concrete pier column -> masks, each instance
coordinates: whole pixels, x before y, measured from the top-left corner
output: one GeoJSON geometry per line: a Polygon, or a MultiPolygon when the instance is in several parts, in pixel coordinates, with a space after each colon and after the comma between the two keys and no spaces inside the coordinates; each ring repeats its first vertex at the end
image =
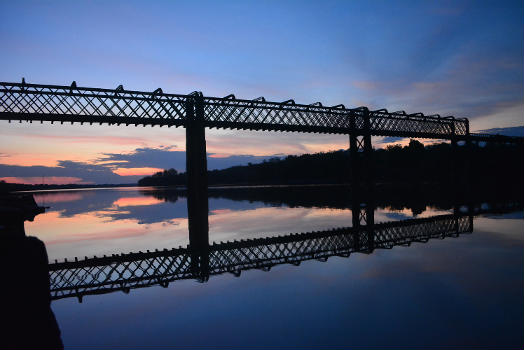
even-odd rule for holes
{"type": "Polygon", "coordinates": [[[451,157],[452,171],[451,169],[452,180],[451,178],[452,187],[455,193],[458,193],[460,189],[460,185],[461,181],[460,179],[459,164],[460,166],[459,159],[460,159],[459,154],[458,144],[456,134],[455,123],[451,122],[452,135],[450,140],[451,142],[451,157]]]}
{"type": "Polygon", "coordinates": [[[349,152],[350,154],[350,174],[351,188],[354,193],[360,181],[359,171],[360,165],[358,161],[358,142],[355,118],[355,116],[351,114],[350,119],[349,152]]]}
{"type": "Polygon", "coordinates": [[[353,201],[352,206],[352,227],[355,228],[359,228],[360,226],[360,203],[353,201]]]}
{"type": "Polygon", "coordinates": [[[361,202],[361,198],[357,197],[352,199],[352,225],[353,237],[355,244],[355,251],[364,248],[367,253],[371,253],[375,247],[374,236],[375,238],[374,225],[374,201],[372,197],[365,197],[365,202],[361,202]],[[362,237],[365,237],[366,243],[364,247],[362,247],[362,237]],[[365,203],[363,207],[361,203],[365,203]]]}
{"type": "Polygon", "coordinates": [[[465,155],[463,155],[465,163],[464,173],[465,177],[465,186],[466,194],[470,199],[472,190],[472,165],[474,153],[473,146],[471,140],[470,130],[469,125],[469,119],[466,123],[466,130],[465,151],[465,155]]]}
{"type": "Polygon", "coordinates": [[[191,247],[200,249],[209,245],[208,205],[207,182],[207,166],[203,100],[202,96],[195,95],[193,99],[188,100],[186,108],[187,121],[186,128],[186,159],[187,193],[188,223],[189,232],[189,243],[191,247]]]}
{"type": "Polygon", "coordinates": [[[360,230],[361,232],[360,219],[360,202],[354,199],[353,198],[352,205],[352,233],[355,251],[360,251],[361,247],[360,230]]]}
{"type": "Polygon", "coordinates": [[[375,223],[374,216],[374,202],[372,197],[371,196],[366,204],[365,210],[366,216],[366,229],[368,245],[368,249],[369,253],[373,252],[375,248],[375,232],[374,221],[375,223]]]}
{"type": "Polygon", "coordinates": [[[209,245],[203,245],[199,247],[190,244],[189,249],[190,257],[190,261],[191,271],[195,279],[200,282],[205,282],[209,280],[210,273],[209,268],[210,252],[209,245]]]}
{"type": "Polygon", "coordinates": [[[374,175],[374,168],[373,151],[371,139],[371,124],[369,110],[366,108],[362,108],[360,114],[350,116],[350,133],[349,137],[350,149],[350,165],[351,177],[350,179],[353,192],[363,186],[367,192],[371,192],[374,185],[375,178],[374,175]]]}
{"type": "Polygon", "coordinates": [[[186,164],[187,186],[188,227],[189,231],[189,247],[191,259],[191,265],[192,273],[198,281],[203,282],[207,281],[209,277],[209,239],[207,177],[207,161],[204,116],[204,111],[203,96],[194,94],[193,98],[188,100],[186,106],[186,114],[187,118],[186,129],[186,164]]]}
{"type": "Polygon", "coordinates": [[[373,188],[375,179],[374,172],[374,168],[373,151],[371,137],[371,124],[369,111],[366,107],[363,110],[363,156],[364,160],[363,162],[366,186],[366,190],[369,192],[368,195],[372,196],[373,188]]]}

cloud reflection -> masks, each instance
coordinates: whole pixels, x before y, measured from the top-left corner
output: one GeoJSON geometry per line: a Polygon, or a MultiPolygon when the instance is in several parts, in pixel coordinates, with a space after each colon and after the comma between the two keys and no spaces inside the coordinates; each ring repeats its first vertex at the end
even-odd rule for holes
{"type": "MultiPolygon", "coordinates": [[[[50,191],[36,193],[36,201],[52,207],[44,214],[37,216],[34,222],[27,224],[27,233],[38,237],[47,243],[51,259],[79,256],[90,256],[160,248],[169,248],[188,245],[187,216],[186,198],[175,191],[164,191],[156,189],[119,188],[75,191],[50,191]]],[[[210,241],[220,241],[260,237],[269,237],[292,233],[308,232],[330,228],[351,226],[352,216],[350,206],[345,205],[337,208],[315,202],[310,198],[301,204],[297,201],[292,207],[288,207],[285,200],[278,202],[267,203],[260,200],[240,200],[251,197],[237,192],[233,200],[218,196],[209,200],[210,241]]],[[[376,209],[375,222],[383,222],[413,217],[411,209],[394,208],[376,209]]],[[[447,212],[428,207],[419,215],[423,217],[447,212]]],[[[331,205],[342,205],[336,201],[331,205]]]]}

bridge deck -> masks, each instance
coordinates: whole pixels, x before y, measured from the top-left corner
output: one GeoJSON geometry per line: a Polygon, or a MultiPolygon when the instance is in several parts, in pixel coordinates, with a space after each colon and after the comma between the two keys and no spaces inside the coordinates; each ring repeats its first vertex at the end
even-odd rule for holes
{"type": "Polygon", "coordinates": [[[472,232],[472,218],[468,216],[442,215],[429,218],[407,220],[396,222],[377,224],[372,227],[362,226],[358,228],[347,227],[329,230],[267,238],[244,240],[210,245],[205,251],[193,251],[190,247],[151,252],[141,252],[49,264],[52,300],[70,297],[104,293],[119,290],[127,291],[131,289],[145,287],[158,284],[164,286],[173,281],[184,279],[196,279],[205,281],[209,276],[229,272],[239,276],[242,270],[255,269],[268,269],[279,264],[299,264],[303,261],[313,259],[326,259],[332,256],[348,256],[352,253],[358,252],[369,253],[378,248],[389,249],[397,245],[408,245],[414,242],[426,242],[432,238],[444,238],[466,232],[472,232]]]}
{"type": "Polygon", "coordinates": [[[318,102],[310,105],[297,104],[292,100],[281,102],[271,102],[261,98],[251,100],[237,99],[233,94],[223,98],[213,97],[204,97],[200,92],[184,95],[163,93],[161,89],[151,92],[124,90],[121,85],[116,89],[107,89],[66,86],[0,82],[0,119],[4,120],[65,122],[99,124],[168,126],[183,127],[188,123],[186,110],[198,102],[203,105],[205,126],[211,128],[308,132],[315,133],[346,134],[363,134],[365,127],[365,120],[369,117],[370,133],[376,136],[389,136],[452,139],[463,139],[468,133],[468,120],[464,118],[444,117],[419,113],[408,114],[403,111],[390,112],[385,109],[370,111],[364,107],[350,109],[342,105],[327,107],[318,102]]]}

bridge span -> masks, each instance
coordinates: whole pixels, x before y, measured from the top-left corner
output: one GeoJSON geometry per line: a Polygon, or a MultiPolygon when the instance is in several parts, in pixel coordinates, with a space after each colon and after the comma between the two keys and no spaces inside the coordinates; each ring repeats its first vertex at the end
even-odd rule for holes
{"type": "Polygon", "coordinates": [[[14,121],[93,124],[186,127],[186,168],[190,179],[195,179],[207,185],[206,176],[207,165],[206,158],[205,128],[279,131],[349,135],[352,162],[360,165],[352,168],[366,167],[364,163],[357,163],[358,152],[363,151],[365,159],[372,149],[371,136],[382,136],[428,138],[450,140],[454,146],[459,141],[482,141],[486,142],[523,143],[524,138],[470,133],[469,119],[450,116],[430,115],[400,111],[391,112],[386,109],[370,110],[366,107],[348,108],[343,105],[325,106],[318,102],[310,104],[298,104],[292,99],[281,102],[266,101],[262,96],[252,100],[238,99],[233,94],[223,97],[206,97],[200,91],[187,94],[175,94],[165,93],[160,88],[152,92],[127,90],[121,85],[114,89],[80,87],[74,82],[69,86],[34,84],[27,84],[23,78],[22,83],[0,82],[0,120],[14,121]]]}
{"type": "Polygon", "coordinates": [[[191,244],[185,248],[178,248],[87,258],[79,260],[49,263],[51,291],[51,298],[54,300],[71,297],[76,297],[81,301],[85,295],[102,294],[117,291],[128,292],[133,289],[159,285],[165,287],[172,282],[185,279],[194,279],[205,283],[211,276],[226,273],[231,273],[238,277],[243,270],[258,269],[266,271],[279,264],[289,264],[298,265],[303,261],[314,259],[324,261],[333,256],[349,257],[353,253],[371,254],[375,249],[390,249],[396,246],[408,246],[414,242],[426,243],[431,239],[443,239],[447,237],[457,237],[463,233],[471,233],[473,229],[473,216],[455,214],[377,224],[360,225],[305,233],[294,233],[278,237],[250,239],[197,246],[191,244]]]}
{"type": "Polygon", "coordinates": [[[300,265],[302,261],[315,260],[324,261],[333,256],[348,257],[354,253],[370,254],[377,249],[391,249],[396,246],[408,246],[414,243],[425,243],[432,239],[443,239],[473,232],[474,216],[482,214],[502,214],[522,209],[522,202],[492,203],[471,203],[464,206],[456,204],[451,214],[381,223],[375,223],[373,200],[362,201],[355,199],[352,207],[352,226],[302,233],[292,233],[275,237],[236,240],[209,244],[208,231],[189,230],[189,245],[184,247],[142,252],[115,254],[107,256],[58,261],[49,264],[51,295],[52,300],[73,297],[77,297],[80,302],[85,295],[103,294],[118,291],[128,292],[133,289],[159,285],[166,288],[173,281],[189,279],[205,282],[212,276],[230,272],[238,278],[244,270],[258,269],[268,271],[274,266],[284,264],[300,265]]]}
{"type": "Polygon", "coordinates": [[[454,138],[463,139],[470,133],[468,119],[418,113],[409,114],[403,111],[390,112],[385,109],[370,111],[365,107],[347,108],[343,105],[331,106],[324,106],[319,102],[307,105],[295,103],[293,99],[281,102],[271,102],[262,97],[252,100],[239,99],[232,95],[224,97],[206,97],[200,92],[182,95],[164,93],[161,88],[151,92],[125,90],[121,85],[115,89],[90,88],[77,86],[75,82],[70,86],[66,86],[1,82],[0,87],[0,118],[6,120],[44,121],[98,124],[139,125],[187,127],[194,121],[199,121],[204,127],[233,129],[287,131],[339,134],[352,134],[369,133],[374,136],[391,136],[435,138],[450,139],[454,138]]]}
{"type": "Polygon", "coordinates": [[[468,119],[418,113],[409,114],[403,111],[391,112],[385,109],[371,110],[365,107],[347,108],[343,105],[325,106],[318,102],[307,105],[297,103],[293,100],[278,102],[267,101],[262,97],[251,100],[239,99],[232,95],[221,97],[206,97],[200,92],[185,94],[169,94],[160,89],[150,92],[125,90],[121,84],[115,89],[80,87],[74,82],[69,86],[28,84],[23,79],[21,83],[0,82],[0,120],[36,122],[95,124],[184,127],[186,131],[186,163],[189,230],[203,233],[198,238],[207,241],[208,224],[207,159],[205,129],[212,128],[338,134],[349,135],[352,187],[357,188],[363,179],[371,190],[374,181],[372,159],[372,136],[387,136],[444,139],[451,141],[453,162],[458,162],[456,148],[459,141],[465,141],[466,147],[473,141],[481,141],[523,144],[523,138],[471,134],[468,119]]]}

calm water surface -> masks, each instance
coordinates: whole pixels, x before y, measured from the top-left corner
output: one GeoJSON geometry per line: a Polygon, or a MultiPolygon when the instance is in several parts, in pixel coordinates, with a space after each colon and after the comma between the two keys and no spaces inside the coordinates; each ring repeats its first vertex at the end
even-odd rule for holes
{"type": "MultiPolygon", "coordinates": [[[[213,276],[205,283],[187,280],[172,282],[167,289],[157,286],[133,290],[128,295],[121,292],[84,297],[82,304],[75,298],[56,300],[52,304],[66,348],[85,346],[177,345],[228,346],[395,346],[522,347],[524,343],[524,223],[522,211],[511,211],[503,214],[484,214],[475,216],[473,233],[383,250],[378,249],[369,254],[352,254],[349,258],[333,257],[326,262],[311,260],[296,266],[284,264],[273,267],[270,272],[255,270],[243,271],[240,278],[227,274],[213,276]]],[[[35,193],[36,202],[51,208],[26,225],[26,234],[40,238],[46,245],[50,261],[177,247],[188,245],[187,205],[185,196],[170,192],[143,188],[119,188],[90,190],[41,192],[35,193]]],[[[310,198],[302,204],[283,200],[263,200],[258,197],[214,194],[211,190],[209,202],[210,242],[277,236],[351,226],[353,214],[349,205],[333,205],[310,198]]],[[[422,209],[396,205],[379,205],[374,214],[376,223],[421,218],[452,213],[451,209],[428,205],[422,209]]]]}

